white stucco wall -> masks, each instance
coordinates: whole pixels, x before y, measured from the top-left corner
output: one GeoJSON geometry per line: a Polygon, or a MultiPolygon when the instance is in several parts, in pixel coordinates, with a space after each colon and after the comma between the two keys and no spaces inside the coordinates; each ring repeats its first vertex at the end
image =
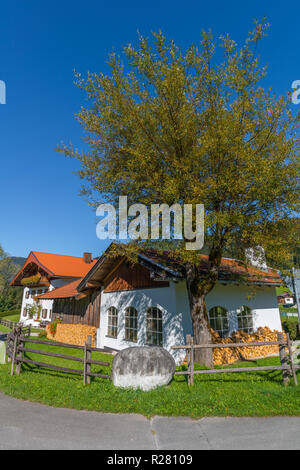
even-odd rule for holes
{"type": "Polygon", "coordinates": [[[212,291],[208,295],[206,299],[208,310],[213,307],[218,305],[226,308],[229,314],[229,325],[230,333],[237,329],[238,325],[237,326],[236,310],[241,306],[245,305],[251,308],[253,316],[254,329],[260,327],[267,326],[271,329],[282,330],[279,310],[277,300],[275,287],[269,286],[255,286],[223,284],[218,283],[212,291]]]}
{"type": "Polygon", "coordinates": [[[174,284],[167,288],[141,289],[133,291],[124,291],[108,293],[102,292],[101,299],[100,330],[99,334],[97,335],[98,343],[118,350],[127,347],[134,345],[141,345],[145,344],[146,334],[146,318],[141,312],[146,312],[147,308],[154,306],[160,308],[163,313],[164,323],[169,317],[170,313],[175,311],[175,297],[174,284]],[[124,320],[125,308],[129,306],[135,307],[138,312],[138,343],[125,342],[125,318],[124,320]],[[118,310],[118,339],[107,337],[107,311],[110,306],[115,306],[118,310]]]}
{"type": "MultiPolygon", "coordinates": [[[[101,300],[100,327],[97,332],[97,346],[101,348],[105,346],[118,350],[131,346],[145,345],[146,339],[146,317],[145,313],[149,307],[159,307],[163,313],[163,346],[174,355],[177,364],[185,357],[185,351],[172,351],[170,346],[185,344],[186,334],[192,334],[192,323],[190,318],[188,297],[185,282],[175,283],[171,282],[169,288],[156,288],[106,293],[102,292],[101,300]],[[130,306],[135,307],[138,312],[138,343],[125,341],[125,321],[124,316],[125,308],[130,306]],[[107,337],[107,309],[112,306],[118,308],[118,338],[107,337]]],[[[252,309],[255,330],[260,326],[267,326],[272,329],[281,330],[281,324],[275,288],[266,286],[254,288],[242,285],[218,284],[206,298],[208,310],[217,305],[227,308],[229,316],[230,333],[237,329],[236,310],[244,304],[252,309]]]]}
{"type": "MultiPolygon", "coordinates": [[[[33,290],[40,290],[46,288],[31,288],[25,287],[23,293],[21,312],[20,318],[20,322],[22,322],[26,325],[38,326],[39,322],[34,322],[35,318],[30,319],[28,316],[24,317],[23,312],[25,307],[29,307],[34,304],[34,300],[31,295],[26,299],[26,294],[29,290],[30,294],[33,290]]],[[[74,280],[69,278],[65,278],[63,279],[55,279],[51,280],[49,291],[51,291],[56,288],[60,287],[74,280]]],[[[39,321],[43,320],[48,321],[50,320],[50,310],[52,310],[53,300],[40,300],[40,302],[42,309],[47,309],[47,318],[43,319],[41,315],[39,321]]]]}

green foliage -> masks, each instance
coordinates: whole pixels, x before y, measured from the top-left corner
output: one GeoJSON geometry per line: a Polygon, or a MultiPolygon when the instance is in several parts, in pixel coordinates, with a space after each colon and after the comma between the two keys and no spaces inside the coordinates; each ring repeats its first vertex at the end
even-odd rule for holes
{"type": "MultiPolygon", "coordinates": [[[[203,32],[199,47],[193,45],[183,52],[172,40],[168,41],[160,31],[150,39],[140,36],[137,48],[129,45],[124,48],[124,61],[114,53],[109,56],[109,75],[89,73],[86,78],[76,74],[78,88],[86,92],[89,102],[87,107],[82,107],[77,117],[85,132],[86,149],[80,152],[71,146],[62,146],[59,150],[81,162],[79,174],[85,185],[82,192],[93,206],[106,202],[118,205],[120,195],[128,196],[128,205],[139,203],[149,206],[153,204],[203,204],[205,208],[205,237],[209,256],[207,273],[199,272],[199,252],[185,249],[186,240],[165,244],[177,258],[185,263],[195,342],[207,341],[210,335],[205,311],[204,298],[216,285],[222,255],[233,250],[242,263],[248,264],[245,253],[246,248],[253,248],[256,258],[261,258],[262,252],[259,247],[264,247],[268,262],[276,268],[287,267],[292,263],[299,237],[295,214],[299,213],[300,203],[299,172],[299,126],[300,114],[291,114],[290,95],[276,96],[271,90],[262,88],[267,68],[261,64],[257,51],[260,40],[266,35],[268,24],[257,22],[241,48],[227,35],[216,42],[211,33],[203,32]]],[[[119,254],[136,257],[142,240],[119,247],[119,254]]]]}
{"type": "Polygon", "coordinates": [[[21,280],[21,284],[24,286],[28,286],[36,284],[40,281],[41,277],[41,275],[39,274],[35,275],[30,277],[24,278],[21,280]]]}
{"type": "Polygon", "coordinates": [[[34,302],[27,310],[28,316],[30,319],[35,318],[39,318],[40,313],[42,309],[42,306],[40,302],[38,301],[39,302],[34,302]]]}
{"type": "MultiPolygon", "coordinates": [[[[210,246],[209,251],[212,269],[219,265],[221,255],[233,245],[237,251],[240,259],[245,260],[245,248],[260,246],[265,248],[268,260],[278,267],[291,261],[297,241],[296,225],[293,216],[299,208],[299,138],[297,134],[300,114],[291,115],[289,95],[276,97],[270,90],[263,89],[262,80],[266,74],[266,67],[261,65],[256,51],[259,42],[266,34],[267,24],[257,23],[241,48],[227,35],[216,44],[211,33],[203,33],[199,49],[195,45],[182,52],[172,41],[168,42],[161,32],[153,34],[153,41],[140,36],[137,49],[130,45],[124,48],[125,63],[113,53],[109,58],[110,75],[91,73],[84,79],[77,73],[77,85],[88,94],[89,106],[80,110],[78,120],[86,132],[86,138],[90,151],[79,152],[71,147],[63,146],[60,150],[81,162],[80,177],[87,183],[83,191],[92,205],[107,202],[117,204],[119,195],[128,195],[128,204],[139,203],[147,204],[204,203],[206,215],[206,239],[210,246]],[[217,48],[221,59],[216,59],[217,48]]],[[[184,244],[177,243],[175,249],[189,261],[195,261],[197,254],[184,249],[184,244]]]]}
{"type": "Polygon", "coordinates": [[[300,337],[299,336],[298,319],[299,318],[288,318],[282,322],[282,326],[285,332],[288,333],[289,333],[291,340],[295,340],[300,337]]]}
{"type": "Polygon", "coordinates": [[[0,296],[0,311],[8,310],[16,308],[21,308],[22,298],[23,289],[22,288],[14,287],[7,287],[0,296]]]}
{"type": "Polygon", "coordinates": [[[286,313],[293,313],[297,314],[297,308],[291,307],[283,307],[281,305],[279,306],[280,314],[283,316],[288,314],[286,313]]]}
{"type": "Polygon", "coordinates": [[[49,324],[51,325],[49,326],[51,335],[54,337],[56,333],[57,325],[60,323],[62,323],[62,320],[59,318],[57,318],[49,324]]]}
{"type": "Polygon", "coordinates": [[[4,251],[0,244],[0,312],[17,308],[21,308],[23,288],[19,287],[10,287],[9,284],[15,275],[19,270],[24,260],[23,258],[19,258],[9,257],[4,251]]]}
{"type": "MultiPolygon", "coordinates": [[[[139,413],[149,417],[156,415],[175,416],[189,416],[195,418],[207,416],[261,416],[300,415],[300,402],[299,387],[292,386],[284,387],[282,383],[282,371],[269,371],[229,374],[195,375],[195,386],[188,387],[185,376],[176,376],[170,385],[158,388],[148,392],[143,391],[117,388],[107,379],[92,378],[89,386],[82,385],[82,376],[45,369],[31,365],[22,365],[22,373],[18,376],[10,377],[10,364],[0,365],[0,390],[5,393],[16,398],[42,403],[52,406],[115,413],[139,413]]],[[[46,345],[35,345],[33,347],[62,354],[83,357],[83,351],[51,346],[51,341],[46,345]]],[[[47,356],[43,356],[43,362],[55,364],[65,367],[78,368],[78,362],[73,362],[47,356]]],[[[243,362],[242,366],[279,365],[279,358],[267,358],[253,362],[243,362]]],[[[112,362],[112,355],[92,352],[92,359],[112,362]]],[[[92,364],[92,371],[105,374],[110,374],[111,368],[92,364]]],[[[37,361],[41,360],[41,356],[34,353],[26,353],[26,357],[37,361]]],[[[228,367],[241,367],[240,363],[228,367]]],[[[298,381],[300,375],[298,371],[298,381]]]]}

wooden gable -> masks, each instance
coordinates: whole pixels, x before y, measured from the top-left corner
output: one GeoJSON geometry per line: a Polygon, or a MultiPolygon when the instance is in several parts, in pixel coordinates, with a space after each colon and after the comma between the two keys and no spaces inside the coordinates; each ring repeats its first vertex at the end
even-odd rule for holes
{"type": "Polygon", "coordinates": [[[169,287],[169,281],[155,281],[151,279],[150,275],[150,271],[144,267],[138,264],[133,265],[126,261],[124,261],[110,274],[104,281],[104,292],[124,291],[148,288],[165,287],[169,287]]]}

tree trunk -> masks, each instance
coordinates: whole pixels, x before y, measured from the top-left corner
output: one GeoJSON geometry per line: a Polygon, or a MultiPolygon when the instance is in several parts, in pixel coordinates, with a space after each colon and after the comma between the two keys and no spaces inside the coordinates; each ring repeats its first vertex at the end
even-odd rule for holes
{"type": "MultiPolygon", "coordinates": [[[[191,307],[191,315],[193,328],[194,344],[209,344],[212,342],[207,313],[205,299],[205,295],[201,294],[198,298],[194,298],[191,307]]],[[[213,351],[211,348],[203,349],[195,349],[194,361],[209,367],[213,367],[213,351]]]]}
{"type": "MultiPolygon", "coordinates": [[[[204,288],[204,284],[200,281],[196,266],[190,265],[187,269],[187,286],[189,297],[190,308],[193,330],[194,344],[208,344],[212,343],[206,307],[205,297],[206,293],[204,288]]],[[[213,352],[211,348],[195,349],[195,355],[194,360],[196,362],[209,367],[213,367],[213,352]]]]}

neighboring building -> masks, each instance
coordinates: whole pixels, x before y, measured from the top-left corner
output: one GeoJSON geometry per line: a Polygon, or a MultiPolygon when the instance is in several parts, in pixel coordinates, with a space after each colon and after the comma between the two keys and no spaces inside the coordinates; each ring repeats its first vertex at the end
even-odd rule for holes
{"type": "Polygon", "coordinates": [[[51,321],[52,313],[53,300],[49,299],[36,301],[39,295],[44,294],[85,276],[90,269],[95,264],[96,260],[92,260],[90,253],[84,253],[83,257],[77,257],[37,252],[31,251],[21,270],[17,274],[10,284],[13,286],[23,286],[24,290],[22,302],[20,321],[26,324],[31,324],[38,327],[40,321],[51,321]],[[39,309],[37,309],[32,319],[31,316],[33,311],[32,307],[40,305],[39,309]]]}
{"type": "Polygon", "coordinates": [[[280,304],[287,307],[292,307],[295,303],[295,299],[293,295],[289,292],[286,291],[281,294],[277,296],[278,304],[280,304]]]}
{"type": "MultiPolygon", "coordinates": [[[[83,279],[71,283],[39,296],[42,301],[53,301],[53,316],[60,316],[64,323],[81,323],[97,326],[97,346],[101,348],[106,347],[117,350],[136,345],[161,345],[175,355],[171,349],[173,345],[185,344],[186,334],[192,334],[192,326],[186,284],[182,265],[171,258],[167,251],[162,255],[151,249],[138,254],[138,262],[134,266],[123,256],[113,258],[105,253],[92,267],[83,279]]],[[[253,267],[246,269],[235,260],[223,258],[219,273],[219,279],[215,287],[206,297],[210,326],[222,336],[229,336],[234,330],[241,330],[251,333],[259,327],[267,326],[271,329],[282,330],[275,288],[281,284],[281,280],[277,272],[269,268],[263,270],[253,267]]],[[[200,269],[204,275],[207,268],[208,256],[200,255],[200,269]]],[[[180,361],[185,352],[177,352],[176,360],[180,361]]]]}

